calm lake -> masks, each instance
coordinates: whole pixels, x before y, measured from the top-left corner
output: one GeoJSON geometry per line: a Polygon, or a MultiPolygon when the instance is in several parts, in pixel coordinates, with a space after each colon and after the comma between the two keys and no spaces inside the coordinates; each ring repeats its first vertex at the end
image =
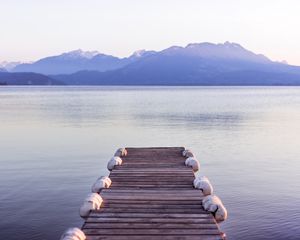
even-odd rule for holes
{"type": "Polygon", "coordinates": [[[226,232],[228,239],[299,239],[300,233],[300,88],[290,87],[105,87],[0,87],[0,239],[21,240],[59,239],[65,228],[82,225],[78,209],[96,178],[102,174],[107,174],[106,165],[116,148],[123,146],[187,146],[194,150],[201,164],[201,175],[208,176],[214,187],[216,194],[221,198],[229,213],[228,220],[221,224],[221,229],[226,232]]]}

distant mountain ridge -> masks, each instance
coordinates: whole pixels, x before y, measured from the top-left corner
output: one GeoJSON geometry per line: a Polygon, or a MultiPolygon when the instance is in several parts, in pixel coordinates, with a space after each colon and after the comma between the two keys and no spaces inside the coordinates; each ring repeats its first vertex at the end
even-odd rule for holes
{"type": "Polygon", "coordinates": [[[62,85],[64,84],[60,81],[41,74],[35,73],[16,73],[4,72],[0,72],[0,85],[62,85]]]}
{"type": "Polygon", "coordinates": [[[171,85],[203,85],[207,86],[212,85],[300,85],[300,67],[274,62],[260,54],[256,54],[244,48],[239,44],[227,42],[223,44],[202,43],[198,44],[190,44],[185,47],[180,47],[174,46],[143,58],[122,68],[111,71],[104,72],[90,71],[81,71],[73,74],[52,76],[54,78],[72,85],[171,85]]]}
{"type": "Polygon", "coordinates": [[[119,69],[125,67],[125,66],[149,56],[158,54],[162,54],[168,56],[177,55],[178,57],[182,56],[186,56],[210,59],[233,59],[241,61],[249,61],[263,63],[271,62],[268,58],[260,54],[255,54],[245,49],[240,45],[236,43],[225,42],[224,44],[216,44],[205,42],[203,43],[197,43],[189,44],[185,47],[173,46],[160,52],[140,50],[136,51],[130,56],[126,58],[119,58],[114,56],[103,54],[97,51],[84,51],[80,49],[69,52],[56,56],[52,56],[44,58],[32,63],[25,63],[16,65],[13,69],[9,69],[13,72],[34,72],[48,75],[53,74],[71,74],[80,71],[97,71],[102,72],[119,69]]]}
{"type": "Polygon", "coordinates": [[[21,62],[11,62],[3,61],[5,62],[1,62],[0,65],[0,69],[4,69],[6,71],[10,71],[16,67],[16,66],[21,64],[21,62]]]}
{"type": "Polygon", "coordinates": [[[215,58],[222,59],[229,59],[242,60],[258,62],[271,62],[268,58],[261,54],[256,54],[244,48],[240,45],[236,43],[225,42],[224,44],[216,44],[206,42],[202,43],[193,43],[189,44],[185,47],[180,47],[174,46],[169,48],[162,51],[162,53],[167,54],[174,54],[179,55],[181,54],[187,56],[195,56],[204,58],[217,59],[215,58]]]}
{"type": "Polygon", "coordinates": [[[118,69],[123,67],[130,63],[134,62],[145,56],[150,55],[153,51],[148,52],[143,50],[135,52],[134,54],[127,58],[120,58],[109,55],[103,54],[96,51],[89,51],[85,52],[80,49],[73,51],[61,54],[62,55],[48,57],[44,58],[32,63],[21,64],[12,69],[13,72],[34,72],[48,75],[51,74],[69,74],[84,70],[91,70],[103,72],[105,71],[118,69]]]}
{"type": "Polygon", "coordinates": [[[175,46],[157,52],[141,50],[137,51],[127,58],[120,58],[108,55],[102,54],[96,51],[86,52],[79,50],[74,51],[55,56],[44,58],[30,64],[21,64],[16,66],[12,71],[17,72],[33,72],[46,74],[51,79],[56,80],[62,84],[77,85],[203,85],[207,86],[212,85],[300,85],[300,67],[272,61],[263,55],[254,53],[246,49],[239,44],[227,42],[219,44],[206,43],[195,43],[189,44],[185,47],[175,46]]]}

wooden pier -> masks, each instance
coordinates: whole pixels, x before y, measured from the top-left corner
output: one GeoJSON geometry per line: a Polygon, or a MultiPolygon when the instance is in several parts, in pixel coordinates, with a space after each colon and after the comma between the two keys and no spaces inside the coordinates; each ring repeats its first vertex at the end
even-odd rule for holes
{"type": "Polygon", "coordinates": [[[203,196],[201,190],[193,188],[194,173],[191,168],[184,166],[185,159],[181,154],[183,148],[178,147],[166,148],[126,148],[128,153],[127,156],[122,157],[123,162],[122,165],[114,167],[109,176],[112,181],[110,188],[101,190],[100,194],[103,200],[100,210],[92,210],[86,219],[81,229],[85,234],[87,240],[151,240],[156,239],[169,240],[174,239],[179,240],[224,239],[225,235],[220,230],[212,214],[204,210],[202,206],[202,202],[203,196]]]}

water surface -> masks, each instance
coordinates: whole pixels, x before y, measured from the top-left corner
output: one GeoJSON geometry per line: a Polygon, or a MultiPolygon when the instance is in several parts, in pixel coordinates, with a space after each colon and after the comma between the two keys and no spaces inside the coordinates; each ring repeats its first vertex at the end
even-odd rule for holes
{"type": "Polygon", "coordinates": [[[300,95],[300,88],[260,87],[235,88],[219,87],[43,87],[0,87],[0,238],[29,240],[46,239],[57,239],[66,228],[73,226],[81,226],[82,222],[78,214],[78,208],[96,178],[102,174],[107,174],[106,164],[116,148],[122,146],[187,146],[193,149],[201,163],[201,174],[209,177],[215,189],[215,193],[220,196],[229,212],[229,219],[220,226],[226,232],[229,239],[297,239],[300,235],[300,95]]]}

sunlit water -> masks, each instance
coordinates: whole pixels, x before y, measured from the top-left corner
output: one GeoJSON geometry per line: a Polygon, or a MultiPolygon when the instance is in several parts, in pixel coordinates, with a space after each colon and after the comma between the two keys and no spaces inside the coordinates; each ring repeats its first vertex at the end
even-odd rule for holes
{"type": "Polygon", "coordinates": [[[153,87],[149,88],[133,87],[38,87],[31,88],[15,87],[1,87],[0,93],[0,239],[57,239],[66,228],[73,226],[81,226],[82,222],[78,214],[78,209],[85,195],[89,193],[91,185],[98,176],[106,173],[106,163],[116,148],[122,146],[188,146],[193,149],[201,163],[201,173],[209,177],[215,189],[216,194],[220,196],[229,212],[229,219],[220,226],[226,232],[229,239],[300,239],[300,88],[249,88],[153,87]]]}

